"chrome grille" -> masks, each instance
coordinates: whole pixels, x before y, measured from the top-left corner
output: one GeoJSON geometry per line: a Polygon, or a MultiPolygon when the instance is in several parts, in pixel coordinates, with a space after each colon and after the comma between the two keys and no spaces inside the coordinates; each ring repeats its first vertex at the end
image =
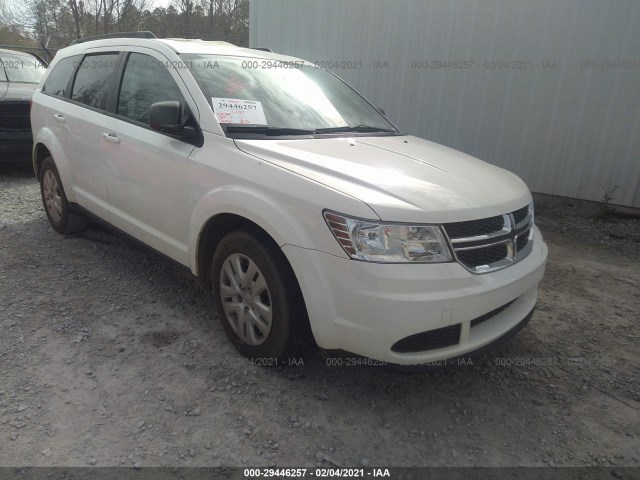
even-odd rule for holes
{"type": "Polygon", "coordinates": [[[483,265],[490,265],[498,262],[508,256],[508,249],[506,243],[499,243],[480,248],[474,248],[466,250],[461,250],[457,252],[457,257],[463,264],[472,266],[483,265]]]}
{"type": "Polygon", "coordinates": [[[446,225],[447,231],[451,238],[462,237],[460,238],[483,234],[487,234],[501,229],[503,225],[503,220],[502,216],[497,216],[484,219],[465,222],[460,222],[450,223],[446,225]]]}
{"type": "Polygon", "coordinates": [[[534,220],[533,204],[503,215],[477,220],[444,224],[443,227],[451,243],[457,261],[470,271],[477,274],[486,273],[501,269],[513,264],[525,257],[531,252],[534,220]]]}
{"type": "Polygon", "coordinates": [[[517,250],[518,252],[525,248],[527,245],[529,241],[529,236],[527,235],[522,235],[517,238],[517,250]]]}
{"type": "Polygon", "coordinates": [[[526,206],[512,213],[514,221],[516,225],[520,223],[527,218],[529,211],[530,206],[526,206]]]}

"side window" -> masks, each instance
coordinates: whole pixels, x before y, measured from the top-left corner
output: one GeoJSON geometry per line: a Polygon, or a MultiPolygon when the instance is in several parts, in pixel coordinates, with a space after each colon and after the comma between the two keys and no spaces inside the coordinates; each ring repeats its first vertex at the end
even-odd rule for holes
{"type": "Polygon", "coordinates": [[[67,89],[69,81],[75,70],[81,57],[79,55],[63,58],[58,62],[50,73],[42,88],[42,92],[56,96],[68,97],[69,93],[67,89]]]}
{"type": "Polygon", "coordinates": [[[105,110],[107,105],[109,91],[118,68],[118,53],[109,53],[107,54],[98,54],[85,56],[77,72],[73,86],[72,99],[92,107],[105,110]]]}
{"type": "Polygon", "coordinates": [[[121,85],[117,108],[117,114],[140,123],[148,124],[150,106],[154,103],[164,101],[178,101],[182,103],[184,114],[183,122],[189,114],[188,107],[178,86],[164,64],[155,58],[145,54],[131,53],[127,61],[121,85]]]}

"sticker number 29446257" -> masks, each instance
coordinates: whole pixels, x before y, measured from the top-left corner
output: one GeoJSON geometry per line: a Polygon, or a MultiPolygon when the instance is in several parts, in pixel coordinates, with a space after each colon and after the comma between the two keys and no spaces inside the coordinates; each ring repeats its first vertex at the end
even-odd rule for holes
{"type": "Polygon", "coordinates": [[[262,105],[260,101],[247,100],[228,98],[220,98],[212,97],[212,103],[214,112],[218,120],[222,124],[242,124],[267,125],[266,119],[262,105]]]}

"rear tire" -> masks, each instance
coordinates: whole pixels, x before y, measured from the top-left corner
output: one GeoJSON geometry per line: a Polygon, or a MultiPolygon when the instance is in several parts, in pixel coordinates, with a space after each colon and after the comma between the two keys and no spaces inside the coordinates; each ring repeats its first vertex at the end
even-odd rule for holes
{"type": "Polygon", "coordinates": [[[248,358],[259,360],[261,365],[274,365],[304,351],[309,342],[308,319],[303,299],[292,272],[281,251],[258,236],[244,231],[236,231],[225,236],[218,245],[213,257],[211,269],[211,281],[217,312],[225,332],[238,351],[248,358]]]}
{"type": "Polygon", "coordinates": [[[85,229],[88,223],[88,218],[81,214],[71,211],[60,177],[52,157],[45,158],[40,169],[40,183],[43,205],[48,219],[51,225],[58,233],[65,234],[71,234],[79,232],[85,229]]]}

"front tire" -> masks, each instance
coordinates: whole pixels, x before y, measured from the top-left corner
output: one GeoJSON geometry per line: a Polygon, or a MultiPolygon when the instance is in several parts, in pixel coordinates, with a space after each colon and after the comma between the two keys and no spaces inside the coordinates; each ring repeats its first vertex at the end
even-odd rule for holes
{"type": "Polygon", "coordinates": [[[249,358],[270,361],[262,364],[274,365],[273,360],[283,360],[303,351],[308,342],[308,322],[303,300],[293,274],[284,257],[277,247],[248,232],[238,231],[226,235],[219,244],[214,254],[211,269],[212,289],[218,315],[226,334],[239,352],[249,358]]]}
{"type": "Polygon", "coordinates": [[[76,212],[71,211],[60,177],[52,157],[45,158],[40,169],[40,183],[43,205],[48,219],[51,225],[58,233],[65,234],[70,234],[79,232],[85,229],[88,223],[87,217],[76,212]]]}

